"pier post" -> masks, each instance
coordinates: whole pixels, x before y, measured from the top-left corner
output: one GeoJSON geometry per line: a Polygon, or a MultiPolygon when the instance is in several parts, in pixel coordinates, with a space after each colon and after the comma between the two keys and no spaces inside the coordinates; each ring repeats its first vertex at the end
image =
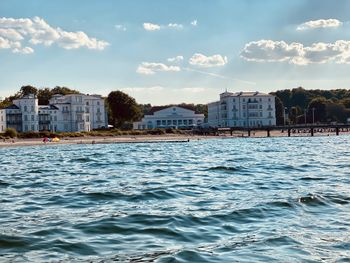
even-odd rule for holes
{"type": "Polygon", "coordinates": [[[314,136],[314,128],[312,128],[310,129],[311,135],[312,136],[314,136]]]}
{"type": "Polygon", "coordinates": [[[230,132],[230,136],[233,136],[233,129],[231,127],[230,132]]]}
{"type": "Polygon", "coordinates": [[[339,127],[336,127],[336,135],[339,135],[339,127]]]}
{"type": "Polygon", "coordinates": [[[248,137],[252,136],[251,135],[251,132],[249,128],[248,130],[248,137]]]}
{"type": "Polygon", "coordinates": [[[267,129],[267,137],[270,137],[270,131],[271,130],[267,129]]]}
{"type": "Polygon", "coordinates": [[[288,128],[288,137],[292,136],[291,135],[291,130],[292,129],[288,128]]]}

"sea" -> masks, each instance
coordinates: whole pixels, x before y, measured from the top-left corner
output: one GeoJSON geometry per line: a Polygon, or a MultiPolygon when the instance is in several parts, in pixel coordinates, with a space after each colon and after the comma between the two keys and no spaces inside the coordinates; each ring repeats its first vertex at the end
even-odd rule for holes
{"type": "Polygon", "coordinates": [[[257,138],[192,139],[188,142],[128,143],[83,145],[55,145],[0,148],[0,262],[350,262],[350,136],[257,138]]]}

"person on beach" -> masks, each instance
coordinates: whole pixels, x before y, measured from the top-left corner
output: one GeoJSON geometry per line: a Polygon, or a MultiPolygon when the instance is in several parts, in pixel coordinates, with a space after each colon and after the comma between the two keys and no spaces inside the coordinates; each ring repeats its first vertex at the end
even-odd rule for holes
{"type": "Polygon", "coordinates": [[[46,144],[48,141],[49,140],[48,137],[44,137],[43,142],[46,144]]]}

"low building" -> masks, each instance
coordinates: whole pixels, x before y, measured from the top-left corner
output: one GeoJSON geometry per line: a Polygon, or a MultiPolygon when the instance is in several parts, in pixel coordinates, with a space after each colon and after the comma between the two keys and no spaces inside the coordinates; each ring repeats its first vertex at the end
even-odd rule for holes
{"type": "Polygon", "coordinates": [[[275,103],[275,96],[259,92],[239,92],[237,93],[225,92],[220,95],[220,100],[208,104],[208,125],[211,127],[251,127],[274,126],[276,125],[275,103]]]}
{"type": "Polygon", "coordinates": [[[38,100],[32,93],[19,99],[14,100],[12,105],[4,109],[0,109],[0,128],[2,132],[7,128],[12,128],[20,132],[37,131],[70,132],[88,131],[108,126],[104,100],[101,96],[97,95],[74,94],[64,95],[54,95],[50,100],[48,105],[38,105],[38,100]]]}
{"type": "Polygon", "coordinates": [[[176,106],[172,106],[156,111],[154,111],[153,114],[145,115],[140,122],[133,122],[133,128],[143,130],[143,129],[164,128],[191,128],[202,125],[204,121],[204,114],[196,114],[195,111],[176,106]]]}

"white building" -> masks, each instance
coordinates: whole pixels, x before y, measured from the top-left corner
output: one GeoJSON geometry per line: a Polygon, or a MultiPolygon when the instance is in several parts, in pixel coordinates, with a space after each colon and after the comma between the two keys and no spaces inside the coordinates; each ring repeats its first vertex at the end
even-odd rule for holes
{"type": "Polygon", "coordinates": [[[192,110],[191,110],[176,106],[173,106],[156,111],[150,115],[145,115],[140,122],[133,122],[133,129],[142,129],[163,128],[191,128],[202,125],[204,121],[204,114],[197,114],[192,110]]]}
{"type": "Polygon", "coordinates": [[[212,127],[251,127],[272,126],[276,126],[275,103],[275,96],[258,92],[239,92],[237,93],[225,92],[220,95],[220,100],[208,104],[208,125],[212,127]]]}
{"type": "Polygon", "coordinates": [[[2,132],[7,128],[13,128],[20,132],[33,131],[41,131],[45,130],[52,131],[69,132],[88,131],[99,128],[107,127],[107,118],[105,108],[104,99],[98,95],[71,94],[67,95],[54,95],[49,102],[49,105],[38,105],[38,99],[32,94],[13,101],[13,105],[0,110],[0,128],[2,132]]]}

